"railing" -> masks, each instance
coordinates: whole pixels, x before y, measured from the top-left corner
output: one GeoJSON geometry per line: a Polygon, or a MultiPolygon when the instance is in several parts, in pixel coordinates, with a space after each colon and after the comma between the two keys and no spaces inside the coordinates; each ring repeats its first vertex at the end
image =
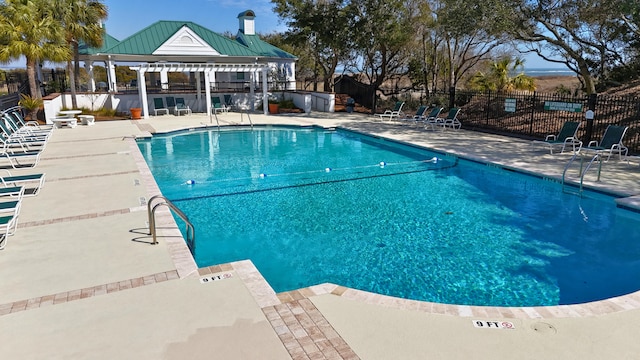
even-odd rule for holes
{"type": "Polygon", "coordinates": [[[579,188],[579,195],[582,195],[583,189],[583,184],[584,178],[587,173],[595,161],[598,161],[599,163],[596,181],[600,181],[600,178],[602,166],[602,159],[601,154],[595,154],[591,159],[585,169],[584,165],[584,161],[585,157],[576,152],[565,167],[563,172],[562,179],[562,188],[565,193],[565,184],[566,174],[571,165],[577,157],[580,157],[580,168],[579,173],[580,177],[579,188]]]}
{"type": "Polygon", "coordinates": [[[191,251],[195,252],[195,230],[193,224],[189,221],[188,217],[169,200],[165,197],[161,195],[155,195],[149,199],[147,204],[149,228],[149,232],[148,234],[153,236],[153,240],[152,244],[154,245],[158,243],[157,238],[157,234],[155,222],[155,212],[159,206],[166,206],[180,217],[186,223],[186,242],[191,251]],[[157,199],[162,201],[152,206],[153,201],[157,199]]]}
{"type": "Polygon", "coordinates": [[[253,125],[251,117],[249,112],[243,109],[240,109],[241,119],[240,123],[241,122],[242,123],[244,118],[244,114],[246,114],[248,118],[252,131],[253,129],[253,125]]]}
{"type": "Polygon", "coordinates": [[[312,95],[313,98],[312,103],[312,107],[313,109],[313,104],[315,104],[315,109],[325,112],[328,112],[330,107],[330,100],[327,98],[313,94],[312,95]],[[318,103],[319,103],[318,99],[322,100],[323,102],[323,109],[319,110],[320,109],[318,103]]]}

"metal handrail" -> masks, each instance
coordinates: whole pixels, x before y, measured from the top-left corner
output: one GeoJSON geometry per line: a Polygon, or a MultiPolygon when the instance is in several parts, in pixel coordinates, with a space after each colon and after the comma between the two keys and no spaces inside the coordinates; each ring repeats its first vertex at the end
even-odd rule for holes
{"type": "Polygon", "coordinates": [[[175,212],[186,224],[186,241],[193,252],[193,248],[195,239],[195,230],[193,225],[185,214],[172,203],[172,202],[162,195],[155,195],[149,199],[147,204],[149,228],[149,232],[148,234],[153,236],[153,240],[152,244],[154,245],[158,243],[157,238],[157,233],[155,223],[155,212],[157,208],[164,205],[175,212]],[[152,207],[152,202],[156,199],[164,200],[162,202],[158,203],[152,207]],[[192,234],[190,239],[189,234],[192,234]]]}
{"type": "Polygon", "coordinates": [[[316,99],[315,100],[316,106],[316,110],[320,109],[319,108],[318,103],[320,101],[316,100],[319,99],[323,100],[324,104],[323,105],[323,109],[322,111],[326,112],[329,110],[330,104],[330,100],[328,99],[315,94],[311,94],[312,98],[316,99]]]}
{"type": "Polygon", "coordinates": [[[248,111],[244,109],[242,109],[240,110],[241,116],[241,124],[243,121],[244,115],[246,112],[252,131],[253,129],[253,125],[252,120],[248,111]]]}
{"type": "Polygon", "coordinates": [[[563,171],[562,180],[562,186],[563,192],[565,188],[565,184],[566,174],[569,168],[578,156],[580,156],[580,168],[579,172],[580,176],[580,180],[579,193],[582,194],[583,190],[583,184],[584,178],[586,174],[595,161],[598,160],[599,162],[597,177],[596,181],[600,181],[600,178],[602,166],[602,156],[598,153],[593,156],[585,168],[584,165],[584,158],[580,153],[575,153],[565,167],[563,171]]]}

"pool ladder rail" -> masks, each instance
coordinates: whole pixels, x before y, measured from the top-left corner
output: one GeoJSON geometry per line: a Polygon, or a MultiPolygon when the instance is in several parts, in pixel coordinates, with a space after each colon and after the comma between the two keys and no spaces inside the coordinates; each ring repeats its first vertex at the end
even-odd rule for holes
{"type": "Polygon", "coordinates": [[[157,237],[157,231],[155,223],[155,211],[161,206],[166,206],[181,218],[186,223],[186,243],[192,251],[194,250],[195,240],[195,230],[193,225],[185,214],[163,195],[155,195],[149,199],[147,205],[148,215],[149,231],[148,235],[153,235],[153,245],[158,244],[157,237]],[[159,202],[152,206],[154,200],[158,200],[159,202]]]}
{"type": "Polygon", "coordinates": [[[579,156],[580,160],[580,168],[579,172],[580,178],[578,195],[582,195],[583,189],[583,184],[584,178],[587,173],[592,166],[597,160],[598,164],[597,177],[596,181],[600,181],[600,177],[602,168],[602,158],[601,154],[597,153],[592,157],[586,167],[584,165],[585,157],[579,153],[575,153],[565,167],[563,172],[562,179],[562,186],[563,192],[567,192],[565,186],[565,181],[567,173],[570,167],[579,156]]]}
{"type": "MultiPolygon", "coordinates": [[[[246,114],[250,125],[252,130],[253,130],[253,126],[252,119],[251,119],[249,111],[248,111],[244,109],[240,109],[240,113],[241,117],[240,123],[243,123],[244,119],[244,114],[246,114]]],[[[213,112],[212,114],[215,118],[218,129],[219,130],[220,129],[220,125],[218,117],[216,112],[213,112]]],[[[210,118],[210,123],[212,123],[212,121],[210,118]]]]}

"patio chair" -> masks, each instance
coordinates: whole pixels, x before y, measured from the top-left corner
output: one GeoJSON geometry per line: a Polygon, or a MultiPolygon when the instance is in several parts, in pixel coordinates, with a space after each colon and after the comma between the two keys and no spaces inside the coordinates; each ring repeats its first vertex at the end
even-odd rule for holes
{"type": "Polygon", "coordinates": [[[421,120],[419,119],[424,119],[425,113],[427,109],[427,106],[423,105],[421,105],[416,111],[416,113],[412,116],[406,116],[398,119],[399,121],[408,122],[410,121],[415,122],[421,120]]]}
{"type": "Polygon", "coordinates": [[[168,96],[166,97],[165,97],[168,110],[169,109],[175,109],[176,103],[176,101],[174,97],[168,96]]]}
{"type": "Polygon", "coordinates": [[[404,116],[404,114],[402,111],[402,107],[406,104],[402,101],[397,101],[393,110],[387,110],[383,113],[379,114],[376,114],[380,119],[382,121],[386,119],[391,120],[399,118],[400,116],[404,116]]]}
{"type": "Polygon", "coordinates": [[[46,140],[36,139],[22,139],[19,137],[11,137],[6,135],[4,128],[4,124],[0,120],[0,128],[2,128],[2,132],[0,132],[0,142],[1,148],[7,151],[14,153],[19,152],[40,151],[44,150],[46,144],[46,140]]]}
{"type": "Polygon", "coordinates": [[[232,95],[228,94],[225,94],[224,97],[225,106],[227,110],[228,111],[232,109],[234,105],[232,95]]]}
{"type": "Polygon", "coordinates": [[[450,128],[453,130],[459,130],[461,127],[461,122],[457,119],[458,113],[459,115],[460,109],[458,108],[451,108],[448,113],[446,117],[437,122],[436,125],[441,126],[443,131],[448,128],[450,128]]]}
{"type": "Polygon", "coordinates": [[[547,135],[544,141],[538,140],[532,141],[531,145],[532,147],[538,145],[546,146],[550,149],[550,154],[553,154],[554,148],[562,146],[561,147],[560,153],[564,152],[566,148],[569,144],[572,148],[574,153],[579,152],[582,146],[582,142],[577,137],[577,132],[581,124],[581,121],[568,121],[564,123],[557,136],[553,134],[547,135]]]}
{"type": "Polygon", "coordinates": [[[27,122],[23,117],[21,107],[14,107],[6,110],[6,113],[10,115],[18,123],[19,127],[26,127],[35,130],[45,132],[51,132],[54,128],[54,124],[47,124],[43,125],[37,122],[32,120],[27,122]]]}
{"type": "Polygon", "coordinates": [[[5,112],[2,116],[2,120],[5,125],[9,130],[8,135],[12,136],[35,137],[43,139],[48,139],[52,133],[54,127],[48,128],[43,128],[32,125],[21,125],[26,124],[23,120],[21,124],[19,119],[21,118],[17,112],[5,112]]]}
{"type": "Polygon", "coordinates": [[[212,96],[211,99],[212,107],[212,111],[217,114],[217,113],[222,112],[227,112],[228,110],[226,106],[221,102],[220,97],[216,96],[212,96]]]}
{"type": "Polygon", "coordinates": [[[30,149],[19,144],[15,145],[10,143],[4,143],[0,148],[0,159],[4,159],[8,161],[10,166],[15,169],[29,167],[35,167],[38,163],[42,152],[41,149],[30,149]]]}
{"type": "Polygon", "coordinates": [[[628,126],[623,126],[609,125],[606,129],[604,135],[600,142],[596,141],[590,141],[587,147],[581,148],[586,152],[593,152],[602,156],[607,153],[607,161],[609,160],[612,154],[618,154],[620,160],[622,160],[622,155],[628,156],[628,148],[623,145],[622,141],[628,129],[628,126]]]}
{"type": "Polygon", "coordinates": [[[175,111],[174,109],[175,115],[179,115],[182,113],[191,114],[192,112],[190,108],[185,103],[185,102],[184,98],[176,98],[175,111]]]}
{"type": "Polygon", "coordinates": [[[436,106],[431,111],[427,116],[422,119],[417,119],[416,124],[423,122],[424,124],[425,129],[428,127],[435,129],[435,124],[439,121],[438,118],[444,107],[436,106]]]}
{"type": "Polygon", "coordinates": [[[0,174],[0,181],[4,188],[0,187],[0,194],[7,191],[6,189],[13,189],[20,187],[23,189],[22,196],[36,196],[40,191],[44,185],[45,179],[45,173],[41,173],[18,175],[12,175],[10,171],[4,168],[4,175],[0,174]]]}
{"type": "Polygon", "coordinates": [[[17,227],[17,223],[22,201],[22,195],[21,190],[18,190],[17,199],[12,198],[8,201],[0,201],[0,250],[4,249],[7,242],[7,238],[15,233],[17,227]]]}
{"type": "Polygon", "coordinates": [[[168,108],[164,106],[164,102],[162,98],[154,98],[154,115],[157,116],[158,114],[158,112],[163,112],[168,115],[169,114],[169,110],[168,108]]]}

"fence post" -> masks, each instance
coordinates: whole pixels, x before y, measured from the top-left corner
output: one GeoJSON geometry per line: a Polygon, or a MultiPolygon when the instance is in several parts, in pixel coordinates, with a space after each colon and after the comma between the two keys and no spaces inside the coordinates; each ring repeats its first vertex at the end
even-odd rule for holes
{"type": "MultiPolygon", "coordinates": [[[[586,126],[585,137],[584,141],[587,145],[591,140],[591,139],[593,132],[594,119],[586,119],[586,126]]],[[[588,100],[588,110],[592,110],[595,114],[597,99],[597,94],[590,94],[588,100]]]]}
{"type": "Polygon", "coordinates": [[[536,108],[536,93],[534,90],[531,102],[531,107],[530,126],[529,135],[531,136],[533,133],[533,128],[535,116],[536,108]]]}
{"type": "Polygon", "coordinates": [[[455,106],[455,87],[450,87],[449,90],[449,109],[454,108],[455,106]]]}

